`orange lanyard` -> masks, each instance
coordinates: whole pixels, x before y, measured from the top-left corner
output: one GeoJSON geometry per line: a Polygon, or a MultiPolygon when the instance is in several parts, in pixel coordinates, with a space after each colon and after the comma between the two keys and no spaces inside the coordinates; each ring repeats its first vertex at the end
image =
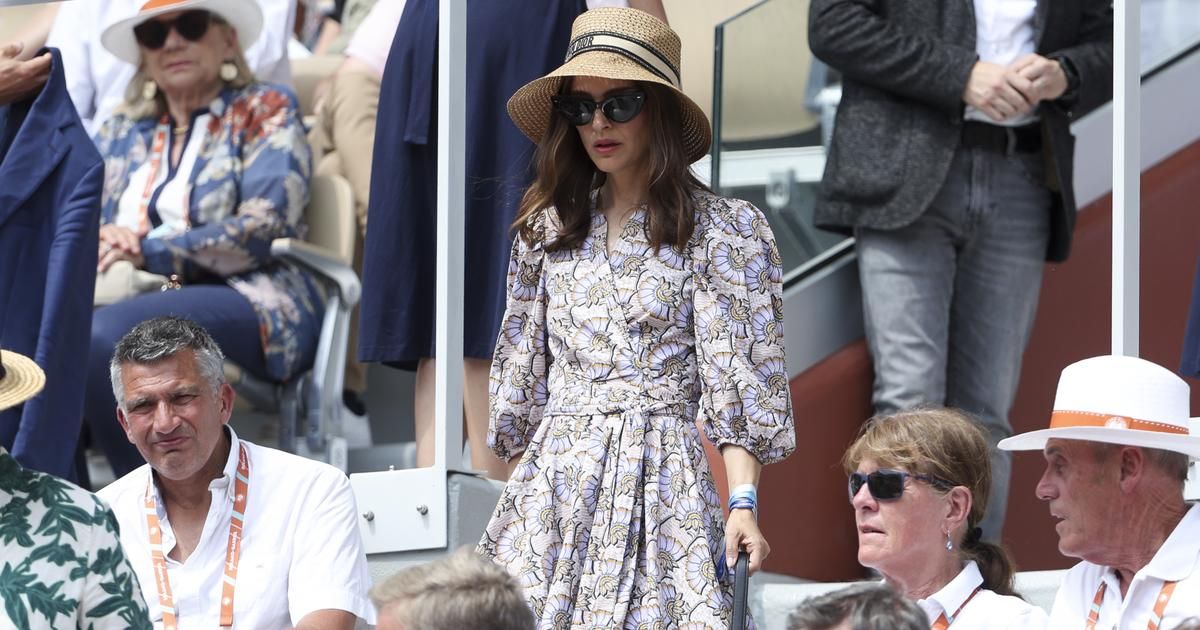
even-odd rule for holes
{"type": "Polygon", "coordinates": [[[953,614],[949,619],[943,611],[931,626],[932,630],[947,630],[965,607],[982,588],[982,586],[978,586],[967,598],[953,614]]]}
{"type": "MultiPolygon", "coordinates": [[[[1176,583],[1175,581],[1165,582],[1157,597],[1153,611],[1153,615],[1148,623],[1148,630],[1158,630],[1165,613],[1165,609],[1173,594],[1176,583]]],[[[1096,593],[1084,630],[1094,630],[1099,620],[1100,611],[1108,583],[1102,582],[1096,593]]]]}
{"type": "MultiPolygon", "coordinates": [[[[235,484],[235,497],[228,538],[221,602],[220,627],[227,628],[233,626],[233,603],[243,532],[250,470],[247,450],[244,444],[239,444],[239,456],[235,484]]],[[[177,630],[177,614],[170,586],[160,524],[152,488],[148,486],[145,501],[145,507],[154,573],[165,630],[177,630]]]]}
{"type": "MultiPolygon", "coordinates": [[[[150,168],[139,206],[139,213],[138,236],[144,236],[150,232],[149,217],[149,210],[158,176],[165,158],[166,141],[170,128],[170,121],[168,116],[164,115],[157,126],[148,160],[150,168]]],[[[184,223],[190,225],[190,219],[188,209],[188,202],[189,192],[186,185],[182,209],[184,223]]]]}

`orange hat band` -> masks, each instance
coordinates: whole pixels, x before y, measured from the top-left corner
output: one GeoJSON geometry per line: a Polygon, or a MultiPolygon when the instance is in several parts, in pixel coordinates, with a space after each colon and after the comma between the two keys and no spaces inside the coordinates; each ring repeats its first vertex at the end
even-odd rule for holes
{"type": "Polygon", "coordinates": [[[182,3],[185,0],[148,0],[141,8],[141,12],[145,12],[182,3]]]}
{"type": "Polygon", "coordinates": [[[1189,435],[1187,428],[1171,424],[1122,416],[1090,412],[1068,411],[1056,411],[1052,413],[1050,428],[1093,427],[1098,427],[1118,429],[1128,429],[1173,434],[1189,435]]]}

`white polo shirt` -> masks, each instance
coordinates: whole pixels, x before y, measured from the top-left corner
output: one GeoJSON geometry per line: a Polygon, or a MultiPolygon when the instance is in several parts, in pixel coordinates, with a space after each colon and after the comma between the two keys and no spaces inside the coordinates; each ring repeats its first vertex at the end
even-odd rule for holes
{"type": "MultiPolygon", "coordinates": [[[[323,463],[241,441],[230,428],[231,448],[222,476],[209,484],[213,500],[197,547],[183,564],[167,557],[169,581],[176,603],[179,630],[212,629],[219,625],[220,601],[230,521],[233,509],[233,489],[240,443],[247,445],[250,471],[243,538],[234,599],[234,628],[277,630],[289,628],[314,610],[343,609],[374,625],[376,615],[368,596],[371,580],[357,524],[356,504],[346,475],[323,463]]],[[[99,491],[98,495],[110,505],[119,522],[122,546],[135,571],[156,628],[162,628],[162,613],[151,557],[144,501],[152,470],[146,464],[99,491]]],[[[177,543],[161,500],[157,500],[164,553],[177,543]]]]}
{"type": "Polygon", "coordinates": [[[1164,630],[1174,628],[1190,616],[1200,616],[1200,505],[1193,505],[1149,563],[1135,574],[1126,596],[1122,599],[1118,577],[1112,569],[1083,561],[1069,570],[1058,592],[1051,614],[1051,628],[1083,628],[1101,583],[1107,584],[1096,630],[1146,630],[1157,599],[1166,581],[1177,581],[1175,589],[1165,609],[1163,623],[1158,626],[1164,630]]]}
{"type": "Polygon", "coordinates": [[[1047,627],[1047,615],[1042,609],[1017,597],[1001,595],[983,588],[972,597],[972,593],[983,584],[983,578],[976,563],[972,561],[949,583],[930,597],[916,601],[932,623],[944,613],[951,624],[951,628],[961,628],[974,630],[1040,630],[1047,627]]]}

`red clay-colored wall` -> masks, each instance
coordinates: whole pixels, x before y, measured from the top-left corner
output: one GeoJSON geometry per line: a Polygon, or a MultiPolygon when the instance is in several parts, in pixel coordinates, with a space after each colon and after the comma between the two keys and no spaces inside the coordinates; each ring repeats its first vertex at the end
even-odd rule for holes
{"type": "MultiPolygon", "coordinates": [[[[762,528],[773,548],[766,570],[825,581],[857,579],[864,574],[855,560],[856,540],[839,459],[863,420],[870,415],[871,364],[864,344],[860,339],[798,376],[790,383],[797,426],[798,451],[785,462],[765,468],[760,490],[762,528]]],[[[1046,267],[1038,314],[1012,413],[1012,423],[1018,432],[1046,426],[1059,371],[1071,362],[1110,351],[1111,201],[1107,196],[1082,210],[1076,230],[1072,255],[1068,263],[1046,267]]],[[[1200,143],[1192,144],[1142,175],[1141,356],[1173,369],[1178,366],[1195,270],[1200,253],[1200,143]]],[[[1032,494],[1042,468],[1041,456],[1034,452],[1015,455],[1011,495],[1004,537],[1022,570],[1065,568],[1074,562],[1057,554],[1056,538],[1045,507],[1032,494]]],[[[1193,381],[1193,410],[1200,410],[1200,381],[1193,381]]],[[[724,480],[723,468],[714,451],[711,458],[717,480],[724,480]]]]}
{"type": "MultiPolygon", "coordinates": [[[[1059,371],[1066,365],[1085,357],[1111,352],[1111,198],[1106,197],[1088,207],[1079,217],[1072,256],[1066,264],[1046,267],[1037,322],[1023,364],[1022,376],[1011,416],[1015,431],[1023,431],[1046,426],[1059,371]]],[[[1178,370],[1197,260],[1200,256],[1200,143],[1195,143],[1142,174],[1140,356],[1173,370],[1178,370]]],[[[1033,489],[1044,468],[1040,454],[1016,454],[1009,510],[1004,537],[1022,570],[1065,568],[1075,562],[1057,554],[1057,540],[1045,506],[1034,497],[1033,489]]],[[[1200,381],[1191,380],[1193,413],[1200,411],[1200,381]]]]}

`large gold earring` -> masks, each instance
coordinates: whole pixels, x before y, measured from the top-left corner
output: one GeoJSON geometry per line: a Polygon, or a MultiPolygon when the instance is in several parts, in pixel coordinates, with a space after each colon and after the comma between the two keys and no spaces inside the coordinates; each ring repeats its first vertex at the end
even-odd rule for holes
{"type": "Polygon", "coordinates": [[[152,80],[146,80],[142,87],[142,95],[144,99],[148,101],[154,99],[157,93],[157,84],[152,80]]]}
{"type": "Polygon", "coordinates": [[[233,82],[238,76],[239,72],[237,66],[231,61],[226,61],[221,65],[219,73],[220,78],[226,82],[233,82]]]}

